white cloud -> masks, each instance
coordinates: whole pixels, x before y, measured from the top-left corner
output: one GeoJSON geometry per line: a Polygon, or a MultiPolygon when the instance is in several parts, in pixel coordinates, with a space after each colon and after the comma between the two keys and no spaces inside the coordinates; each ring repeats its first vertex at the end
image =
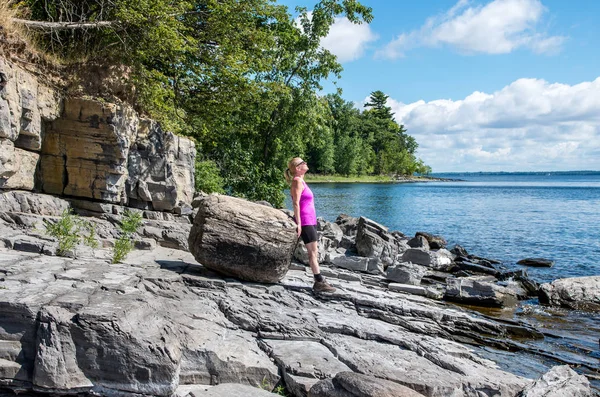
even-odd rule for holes
{"type": "Polygon", "coordinates": [[[418,101],[410,104],[404,104],[393,99],[388,100],[398,122],[405,125],[410,135],[414,136],[419,144],[419,156],[437,172],[450,171],[503,171],[600,169],[600,77],[595,80],[574,85],[551,83],[538,79],[520,79],[492,94],[475,92],[461,100],[418,101]]]}
{"type": "Polygon", "coordinates": [[[537,53],[555,53],[559,51],[566,38],[561,36],[549,36],[537,30],[543,15],[546,10],[539,0],[495,0],[485,5],[469,6],[467,1],[460,0],[453,8],[442,15],[429,18],[421,28],[407,33],[403,33],[389,43],[382,49],[377,52],[378,56],[392,59],[404,56],[407,50],[418,47],[434,47],[442,45],[446,45],[468,54],[475,53],[500,54],[509,53],[519,48],[528,48],[537,53]]]}
{"type": "Polygon", "coordinates": [[[359,24],[355,24],[344,17],[335,19],[335,23],[331,26],[329,34],[320,42],[322,46],[337,56],[339,62],[346,62],[358,59],[363,55],[366,48],[369,43],[377,39],[377,35],[371,31],[370,25],[365,23],[359,24]]]}

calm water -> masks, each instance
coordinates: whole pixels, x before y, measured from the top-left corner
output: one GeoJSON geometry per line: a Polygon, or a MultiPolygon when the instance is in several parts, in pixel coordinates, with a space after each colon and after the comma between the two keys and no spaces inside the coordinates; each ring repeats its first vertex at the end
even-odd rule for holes
{"type": "MultiPolygon", "coordinates": [[[[508,267],[516,267],[516,261],[528,257],[542,257],[555,260],[555,266],[550,269],[528,269],[530,276],[542,282],[564,277],[600,275],[600,172],[586,174],[510,174],[506,175],[454,174],[440,174],[435,176],[461,179],[465,182],[441,182],[390,184],[312,184],[311,188],[315,194],[317,215],[333,222],[341,212],[353,216],[364,216],[411,236],[419,230],[444,236],[451,245],[460,244],[473,254],[502,261],[508,267]]],[[[287,207],[292,208],[288,197],[287,207]]]]}
{"type": "MultiPolygon", "coordinates": [[[[507,268],[523,268],[515,263],[525,257],[543,257],[556,261],[554,268],[527,268],[529,275],[540,282],[548,282],[558,278],[600,275],[600,172],[583,174],[578,173],[520,174],[439,174],[435,176],[465,180],[460,182],[441,182],[390,184],[312,184],[318,216],[333,222],[341,212],[355,217],[364,216],[412,237],[417,230],[442,235],[448,240],[449,246],[460,244],[472,254],[502,261],[507,268]]],[[[542,340],[523,342],[530,347],[557,357],[576,366],[578,371],[591,375],[593,388],[600,391],[600,351],[599,346],[600,314],[557,309],[540,306],[536,299],[522,302],[515,308],[507,310],[483,310],[485,314],[525,322],[544,332],[547,336],[542,340]]],[[[485,349],[481,353],[497,362],[505,370],[532,378],[539,376],[552,366],[562,362],[523,353],[509,353],[485,349]]],[[[291,201],[288,196],[287,208],[291,208],[291,201]]]]}

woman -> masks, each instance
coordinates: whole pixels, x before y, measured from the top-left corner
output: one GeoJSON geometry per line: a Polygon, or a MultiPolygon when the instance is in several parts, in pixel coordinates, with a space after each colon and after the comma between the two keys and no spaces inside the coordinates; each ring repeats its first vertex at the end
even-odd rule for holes
{"type": "Polygon", "coordinates": [[[317,222],[316,213],[314,205],[314,197],[311,190],[304,181],[304,176],[308,169],[307,163],[300,158],[293,158],[288,163],[288,167],[285,172],[285,177],[287,181],[291,186],[290,190],[292,198],[293,204],[294,217],[297,224],[297,231],[298,237],[301,237],[308,251],[309,264],[314,275],[315,282],[312,289],[316,292],[335,292],[336,289],[326,282],[320,271],[318,260],[318,245],[317,222]]]}

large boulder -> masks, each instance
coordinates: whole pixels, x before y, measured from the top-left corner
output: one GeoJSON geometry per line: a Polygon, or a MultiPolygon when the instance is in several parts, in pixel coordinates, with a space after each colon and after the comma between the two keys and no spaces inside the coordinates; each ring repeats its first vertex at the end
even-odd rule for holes
{"type": "Polygon", "coordinates": [[[592,397],[596,394],[591,390],[589,382],[585,376],[578,374],[567,365],[557,366],[552,368],[533,383],[525,388],[518,396],[523,397],[592,397]]]}
{"type": "Polygon", "coordinates": [[[277,282],[283,278],[289,269],[293,252],[298,240],[295,222],[282,211],[241,199],[222,195],[210,195],[202,198],[188,239],[190,251],[198,261],[206,267],[227,275],[250,281],[265,282],[277,282]]]}
{"type": "Polygon", "coordinates": [[[559,306],[581,310],[600,310],[600,276],[591,276],[589,277],[566,278],[556,280],[551,283],[542,284],[539,291],[539,298],[541,303],[555,306],[559,306]]]}
{"type": "Polygon", "coordinates": [[[470,277],[447,279],[447,289],[444,297],[446,300],[480,306],[502,307],[513,306],[518,302],[518,295],[511,289],[500,286],[495,284],[495,278],[490,276],[485,276],[481,277],[470,277]]]}

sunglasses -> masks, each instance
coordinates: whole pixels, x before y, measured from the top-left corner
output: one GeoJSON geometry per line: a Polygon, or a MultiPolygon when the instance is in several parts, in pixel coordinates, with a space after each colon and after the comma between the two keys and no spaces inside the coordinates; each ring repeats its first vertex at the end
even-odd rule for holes
{"type": "Polygon", "coordinates": [[[295,167],[298,167],[302,165],[302,164],[306,164],[306,162],[304,161],[299,162],[298,165],[297,163],[295,167]]]}

